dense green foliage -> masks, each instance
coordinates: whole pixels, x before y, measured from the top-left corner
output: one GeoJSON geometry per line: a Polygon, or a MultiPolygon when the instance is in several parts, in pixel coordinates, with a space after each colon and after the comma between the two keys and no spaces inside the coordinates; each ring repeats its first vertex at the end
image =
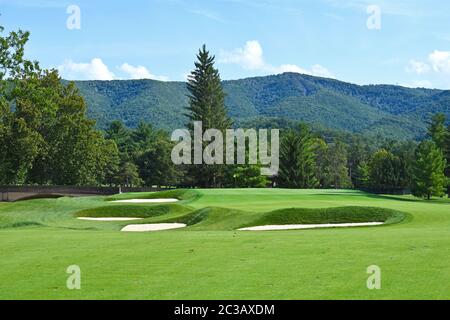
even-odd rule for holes
{"type": "Polygon", "coordinates": [[[114,170],[117,165],[117,147],[112,141],[104,139],[100,132],[94,128],[95,122],[86,118],[86,107],[83,99],[73,83],[63,84],[56,71],[41,70],[37,62],[28,61],[24,57],[24,49],[30,34],[19,31],[10,33],[5,37],[0,37],[0,154],[0,184],[23,184],[92,185],[104,183],[110,170],[114,170]]]}
{"type": "Polygon", "coordinates": [[[423,197],[429,199],[433,196],[437,196],[442,197],[445,193],[446,188],[448,183],[444,171],[446,167],[446,161],[441,151],[433,141],[424,141],[419,146],[416,152],[416,160],[414,165],[413,176],[414,180],[413,187],[413,194],[419,197],[423,197]]]}
{"type": "Polygon", "coordinates": [[[380,190],[399,189],[408,187],[408,174],[405,161],[387,150],[381,149],[373,155],[369,165],[369,176],[370,186],[380,190]]]}
{"type": "Polygon", "coordinates": [[[280,168],[277,180],[280,187],[293,188],[313,188],[317,187],[319,182],[316,176],[316,155],[314,151],[315,142],[308,126],[302,123],[297,130],[289,130],[283,137],[280,149],[280,168]]]}
{"type": "Polygon", "coordinates": [[[445,171],[446,181],[443,186],[447,185],[447,192],[450,197],[450,125],[446,128],[445,126],[446,118],[444,114],[437,114],[432,117],[432,121],[431,121],[428,134],[431,139],[435,144],[438,149],[442,152],[443,157],[446,161],[445,171]]]}
{"type": "Polygon", "coordinates": [[[178,184],[181,173],[180,169],[173,164],[170,155],[174,144],[171,142],[167,133],[159,129],[155,129],[150,125],[141,122],[136,129],[130,129],[124,126],[122,122],[118,121],[113,121],[106,131],[106,137],[114,141],[117,145],[119,152],[120,164],[118,170],[110,178],[110,184],[118,185],[133,186],[145,185],[150,186],[172,186],[178,184]]]}
{"type": "MultiPolygon", "coordinates": [[[[229,115],[238,127],[268,127],[285,128],[302,121],[328,128],[362,133],[373,136],[380,135],[397,139],[419,139],[426,135],[426,122],[438,111],[450,116],[450,92],[440,90],[412,89],[395,86],[380,85],[360,86],[333,80],[298,74],[287,73],[279,75],[222,82],[226,94],[225,101],[229,115]]],[[[157,127],[170,130],[184,128],[186,121],[184,110],[189,104],[188,93],[185,82],[162,82],[150,80],[131,80],[129,81],[90,81],[76,82],[89,107],[89,115],[98,121],[100,127],[105,127],[113,120],[122,120],[128,127],[136,127],[141,120],[157,127]]]]}

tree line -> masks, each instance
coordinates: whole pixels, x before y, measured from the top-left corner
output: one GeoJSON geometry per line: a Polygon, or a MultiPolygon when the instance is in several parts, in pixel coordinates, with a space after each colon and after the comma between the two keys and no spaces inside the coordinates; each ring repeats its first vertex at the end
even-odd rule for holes
{"type": "Polygon", "coordinates": [[[433,196],[443,197],[450,183],[450,126],[445,127],[446,119],[444,114],[438,114],[433,117],[429,127],[428,139],[418,143],[411,141],[395,142],[391,141],[381,148],[373,149],[366,139],[361,137],[352,139],[348,144],[338,139],[327,143],[323,137],[313,134],[310,128],[305,124],[300,124],[298,128],[289,130],[284,133],[280,152],[280,172],[276,180],[280,187],[291,188],[352,188],[365,189],[381,193],[400,192],[410,190],[415,196],[429,199],[433,196]]]}

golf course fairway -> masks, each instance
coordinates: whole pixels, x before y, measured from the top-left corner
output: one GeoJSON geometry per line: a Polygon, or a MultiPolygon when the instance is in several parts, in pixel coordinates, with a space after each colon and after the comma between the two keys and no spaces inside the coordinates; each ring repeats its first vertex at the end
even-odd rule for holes
{"type": "Polygon", "coordinates": [[[124,194],[111,197],[40,199],[0,204],[0,299],[259,299],[450,299],[450,202],[447,198],[427,201],[407,196],[383,196],[348,190],[225,189],[221,190],[178,190],[159,193],[124,194]],[[383,222],[381,226],[303,230],[248,232],[236,229],[271,224],[336,223],[383,222]],[[186,228],[156,232],[120,232],[127,224],[184,223],[186,228]],[[81,290],[69,290],[65,284],[68,278],[67,267],[77,265],[81,272],[81,290]],[[381,268],[381,290],[368,290],[368,266],[381,268]],[[132,199],[165,199],[179,199],[177,203],[118,203],[114,201],[132,199]],[[76,217],[143,218],[135,221],[85,221],[76,217]]]}

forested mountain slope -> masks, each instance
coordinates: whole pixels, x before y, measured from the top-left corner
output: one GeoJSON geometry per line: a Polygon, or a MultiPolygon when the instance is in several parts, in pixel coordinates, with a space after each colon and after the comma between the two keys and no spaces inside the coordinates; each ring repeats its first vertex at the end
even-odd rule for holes
{"type": "MultiPolygon", "coordinates": [[[[420,138],[425,134],[427,122],[433,113],[441,112],[450,117],[450,91],[422,89],[413,89],[388,85],[380,85],[360,86],[331,79],[321,78],[293,73],[284,74],[222,82],[227,94],[226,103],[230,115],[237,125],[265,126],[269,123],[287,124],[298,121],[303,121],[327,128],[399,138],[420,138]]],[[[127,126],[134,127],[141,121],[149,122],[157,127],[171,130],[185,126],[184,109],[188,104],[186,84],[182,82],[164,82],[152,80],[118,80],[116,81],[80,81],[76,83],[87,102],[90,116],[98,121],[99,127],[104,127],[112,120],[122,120],[127,126]]]]}

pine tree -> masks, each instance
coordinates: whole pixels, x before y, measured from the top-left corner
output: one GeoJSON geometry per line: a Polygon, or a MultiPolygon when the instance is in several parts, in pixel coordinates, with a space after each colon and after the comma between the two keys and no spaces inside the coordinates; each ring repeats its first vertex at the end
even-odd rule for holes
{"type": "MultiPolygon", "coordinates": [[[[193,132],[193,122],[198,121],[202,121],[203,133],[209,129],[216,129],[223,132],[227,129],[231,128],[232,123],[227,114],[227,110],[224,103],[225,98],[225,94],[222,87],[219,71],[214,68],[215,57],[211,56],[205,45],[199,51],[195,65],[195,70],[189,75],[187,87],[189,92],[189,105],[187,115],[189,122],[188,126],[193,132]]],[[[223,175],[223,165],[217,165],[208,166],[203,164],[201,165],[193,165],[188,168],[188,174],[192,180],[193,184],[203,187],[220,186],[223,175]]]]}
{"type": "Polygon", "coordinates": [[[283,138],[280,150],[280,169],[278,178],[278,182],[281,187],[292,188],[315,188],[318,186],[319,182],[316,176],[316,168],[315,141],[308,126],[305,124],[301,124],[297,130],[290,130],[283,138]]]}
{"type": "Polygon", "coordinates": [[[445,127],[446,116],[444,114],[440,113],[433,116],[430,125],[428,134],[429,136],[439,149],[443,150],[447,133],[447,131],[445,127]]]}
{"type": "Polygon", "coordinates": [[[280,148],[280,165],[279,172],[277,180],[280,187],[290,188],[294,188],[299,187],[300,175],[298,163],[299,163],[299,143],[298,138],[294,130],[289,130],[283,137],[280,148]]]}
{"type": "Polygon", "coordinates": [[[418,197],[423,197],[430,200],[432,196],[443,196],[447,182],[444,173],[446,165],[446,160],[445,160],[441,150],[437,147],[435,143],[431,141],[424,141],[419,146],[416,152],[416,159],[413,170],[413,194],[418,197]]]}
{"type": "Polygon", "coordinates": [[[356,168],[354,178],[355,176],[355,187],[358,188],[366,188],[369,186],[369,182],[370,170],[367,162],[366,161],[362,161],[356,168]]]}
{"type": "Polygon", "coordinates": [[[447,128],[445,127],[446,117],[444,114],[440,113],[433,116],[430,124],[429,131],[428,135],[442,152],[447,162],[447,165],[445,170],[445,174],[447,178],[447,184],[446,182],[447,192],[450,197],[450,148],[449,144],[450,136],[450,126],[447,128]]]}
{"type": "Polygon", "coordinates": [[[324,140],[320,138],[316,138],[314,144],[315,145],[314,150],[316,157],[316,178],[319,180],[318,187],[323,188],[327,185],[327,174],[326,174],[328,163],[328,157],[329,147],[324,140]]]}
{"type": "Polygon", "coordinates": [[[443,152],[447,162],[447,166],[445,172],[445,173],[447,180],[447,193],[450,198],[450,124],[447,128],[447,131],[444,142],[444,147],[443,152]]]}
{"type": "Polygon", "coordinates": [[[327,176],[328,184],[333,187],[337,189],[349,187],[351,186],[351,182],[347,166],[347,152],[343,143],[339,141],[337,141],[329,147],[327,157],[327,161],[328,163],[326,172],[327,176]]]}

